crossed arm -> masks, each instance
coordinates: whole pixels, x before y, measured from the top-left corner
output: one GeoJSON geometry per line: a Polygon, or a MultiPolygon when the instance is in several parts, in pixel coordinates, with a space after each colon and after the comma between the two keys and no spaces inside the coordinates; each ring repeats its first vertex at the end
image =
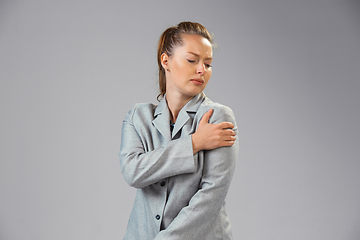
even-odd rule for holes
{"type": "Polygon", "coordinates": [[[235,137],[237,134],[237,129],[234,116],[230,109],[224,108],[217,114],[211,118],[211,123],[209,123],[209,119],[213,112],[211,109],[203,115],[194,134],[170,141],[165,145],[151,151],[145,152],[140,139],[132,123],[130,116],[125,117],[123,128],[122,147],[120,151],[120,160],[122,172],[126,181],[132,186],[138,188],[142,188],[150,185],[168,177],[186,173],[194,173],[197,169],[197,163],[194,159],[193,154],[201,150],[208,150],[202,152],[204,155],[204,164],[202,172],[202,176],[198,191],[192,197],[188,205],[181,210],[178,215],[166,229],[159,232],[156,236],[154,240],[161,240],[170,239],[174,240],[187,239],[202,239],[212,228],[213,220],[218,216],[225,201],[225,199],[233,174],[238,152],[238,145],[235,137]],[[131,141],[126,141],[126,139],[131,139],[131,141]]]}
{"type": "Polygon", "coordinates": [[[139,136],[132,121],[132,114],[128,114],[124,119],[122,131],[121,148],[119,153],[121,170],[125,180],[130,186],[137,188],[142,188],[150,185],[168,177],[182,174],[195,172],[197,168],[196,164],[192,155],[201,150],[210,150],[225,146],[232,146],[235,141],[235,132],[231,129],[235,127],[231,121],[235,122],[234,118],[224,122],[219,122],[215,124],[207,123],[214,110],[211,109],[205,113],[200,121],[197,129],[194,134],[171,141],[166,144],[151,151],[146,152],[139,136]]]}

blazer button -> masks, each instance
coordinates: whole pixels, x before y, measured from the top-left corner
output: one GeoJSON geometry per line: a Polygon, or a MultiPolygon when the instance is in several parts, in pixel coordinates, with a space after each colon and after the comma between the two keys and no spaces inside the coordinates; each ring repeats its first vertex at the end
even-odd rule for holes
{"type": "Polygon", "coordinates": [[[156,215],[156,219],[159,220],[161,218],[160,215],[156,215]]]}
{"type": "Polygon", "coordinates": [[[163,186],[161,187],[165,186],[165,182],[163,180],[160,184],[160,186],[163,186]]]}

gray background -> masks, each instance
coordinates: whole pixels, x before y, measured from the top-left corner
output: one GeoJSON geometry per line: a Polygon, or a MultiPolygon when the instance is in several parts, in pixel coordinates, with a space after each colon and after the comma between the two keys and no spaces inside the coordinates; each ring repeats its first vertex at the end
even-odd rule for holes
{"type": "Polygon", "coordinates": [[[168,27],[184,20],[198,21],[212,31],[219,46],[214,52],[213,75],[205,92],[213,100],[229,106],[234,110],[239,125],[241,150],[233,182],[228,197],[228,211],[232,221],[234,240],[360,240],[360,131],[359,127],[360,117],[360,2],[355,0],[278,0],[208,1],[95,1],[1,0],[0,5],[0,118],[0,240],[37,240],[122,239],[136,191],[127,186],[121,176],[117,153],[120,145],[121,124],[126,113],[135,102],[156,102],[157,88],[156,50],[158,37],[168,27]]]}

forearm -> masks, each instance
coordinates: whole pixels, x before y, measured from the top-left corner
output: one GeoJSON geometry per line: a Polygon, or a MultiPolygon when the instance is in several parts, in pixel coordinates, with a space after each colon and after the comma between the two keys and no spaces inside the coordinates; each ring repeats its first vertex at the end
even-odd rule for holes
{"type": "Polygon", "coordinates": [[[191,173],[196,171],[197,163],[194,159],[192,148],[191,136],[185,136],[180,139],[170,141],[161,146],[156,147],[153,143],[144,143],[141,139],[134,125],[133,125],[129,114],[125,119],[123,123],[122,131],[121,146],[119,154],[121,171],[127,183],[136,188],[142,188],[150,185],[168,177],[186,173],[191,173]],[[147,144],[146,148],[146,152],[143,144],[147,144]]]}

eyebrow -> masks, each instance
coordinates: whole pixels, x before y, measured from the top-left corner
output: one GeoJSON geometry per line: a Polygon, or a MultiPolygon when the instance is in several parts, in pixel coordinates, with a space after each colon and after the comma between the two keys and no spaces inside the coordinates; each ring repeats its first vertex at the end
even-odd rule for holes
{"type": "MultiPolygon", "coordinates": [[[[188,52],[186,53],[192,54],[198,57],[200,56],[200,55],[193,52],[188,52]]],[[[212,60],[212,57],[207,57],[209,58],[205,58],[205,60],[212,60]]]]}

